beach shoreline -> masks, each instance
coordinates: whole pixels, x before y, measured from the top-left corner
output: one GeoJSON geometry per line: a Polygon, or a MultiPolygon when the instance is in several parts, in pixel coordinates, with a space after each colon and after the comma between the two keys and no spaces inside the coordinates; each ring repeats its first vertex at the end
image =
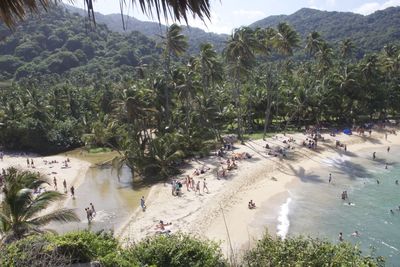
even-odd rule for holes
{"type": "MultiPolygon", "coordinates": [[[[143,212],[138,202],[115,230],[115,236],[125,245],[131,244],[158,233],[157,225],[160,220],[172,224],[166,227],[166,231],[188,233],[198,237],[220,242],[223,253],[227,256],[233,254],[238,255],[245,248],[251,247],[267,230],[273,237],[279,234],[282,238],[289,232],[288,217],[289,209],[283,210],[284,205],[290,198],[291,191],[305,181],[310,170],[323,167],[325,161],[345,157],[358,157],[357,152],[364,149],[376,150],[392,145],[400,145],[400,136],[390,134],[388,140],[384,140],[387,130],[373,131],[372,137],[340,134],[333,136],[323,134],[325,140],[319,141],[316,149],[311,149],[301,144],[307,137],[304,133],[280,134],[265,140],[249,140],[243,145],[235,144],[235,149],[229,152],[230,156],[234,153],[248,153],[252,157],[236,161],[238,168],[227,172],[227,177],[217,177],[217,173],[225,163],[227,157],[221,158],[215,155],[187,161],[183,169],[183,173],[175,178],[183,178],[187,175],[193,176],[196,182],[200,182],[202,189],[204,178],[210,193],[195,194],[192,189],[187,190],[183,184],[181,197],[171,195],[171,184],[165,182],[151,186],[146,197],[147,210],[143,212]],[[267,155],[266,142],[272,147],[285,147],[290,137],[296,141],[290,144],[294,149],[287,150],[287,157],[267,155]],[[207,168],[205,174],[193,175],[193,169],[207,168]],[[247,205],[251,199],[256,203],[257,209],[249,209],[247,205]],[[346,145],[347,151],[334,145],[337,141],[346,145]]],[[[52,177],[56,174],[58,182],[58,191],[62,192],[62,180],[67,179],[68,191],[63,202],[64,207],[71,199],[69,189],[72,184],[77,191],[84,181],[85,174],[93,164],[71,156],[69,168],[63,168],[62,162],[67,160],[68,156],[59,155],[46,157],[23,156],[6,154],[3,161],[0,161],[0,169],[13,166],[26,170],[33,170],[48,175],[50,184],[47,188],[53,189],[52,177]],[[34,158],[36,168],[26,168],[26,158],[34,158]],[[59,162],[54,164],[44,164],[45,160],[59,162]]]]}
{"type": "Polygon", "coordinates": [[[180,198],[171,195],[171,185],[157,184],[153,186],[146,200],[147,208],[146,213],[138,210],[133,214],[125,225],[116,231],[116,236],[126,243],[135,242],[157,233],[155,227],[160,220],[173,223],[166,230],[173,232],[184,232],[203,238],[214,240],[221,243],[222,251],[227,255],[240,251],[244,248],[251,246],[268,228],[270,235],[277,236],[278,219],[282,206],[290,196],[290,191],[301,183],[308,170],[321,167],[324,160],[331,158],[347,156],[357,157],[357,151],[364,149],[376,149],[400,143],[400,136],[390,134],[388,140],[384,140],[387,129],[372,132],[372,137],[364,136],[339,134],[334,137],[324,133],[325,140],[318,142],[318,148],[314,150],[302,146],[300,142],[307,137],[303,133],[289,134],[285,135],[281,134],[266,140],[248,140],[245,145],[235,144],[235,152],[246,152],[252,155],[251,159],[238,161],[238,169],[231,171],[226,179],[216,179],[215,170],[220,166],[218,156],[212,156],[202,159],[193,160],[189,162],[180,177],[192,174],[193,169],[205,166],[211,169],[207,173],[194,177],[196,182],[206,178],[210,194],[196,195],[192,192],[187,192],[184,185],[182,189],[183,194],[180,198]],[[295,149],[288,153],[288,159],[268,156],[264,147],[266,142],[272,145],[285,145],[281,142],[291,137],[296,140],[295,149]],[[247,204],[251,199],[258,205],[255,210],[248,209],[247,204]],[[347,151],[343,148],[335,148],[336,141],[346,145],[347,151]]]}

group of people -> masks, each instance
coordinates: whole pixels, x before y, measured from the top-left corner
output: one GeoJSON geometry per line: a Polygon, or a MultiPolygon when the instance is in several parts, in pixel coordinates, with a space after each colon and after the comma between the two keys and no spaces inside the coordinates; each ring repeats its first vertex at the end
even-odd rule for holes
{"type": "Polygon", "coordinates": [[[26,159],[27,165],[27,167],[30,168],[35,168],[34,162],[33,159],[26,158],[28,159],[26,159]]]}
{"type": "Polygon", "coordinates": [[[250,200],[248,204],[248,208],[251,209],[255,209],[256,208],[256,204],[252,201],[254,200],[250,200]]]}
{"type": "Polygon", "coordinates": [[[89,205],[89,207],[85,208],[86,215],[87,217],[88,223],[89,225],[94,218],[96,214],[96,211],[94,206],[91,202],[89,205]]]}

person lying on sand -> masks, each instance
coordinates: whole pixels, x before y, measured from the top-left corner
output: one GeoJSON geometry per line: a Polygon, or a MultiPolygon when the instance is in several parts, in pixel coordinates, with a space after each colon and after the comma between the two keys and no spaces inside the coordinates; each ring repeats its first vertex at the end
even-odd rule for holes
{"type": "Polygon", "coordinates": [[[165,231],[165,227],[168,226],[172,225],[172,222],[168,223],[164,223],[163,220],[158,221],[160,222],[155,226],[156,231],[157,230],[159,229],[163,231],[164,229],[165,231]]]}

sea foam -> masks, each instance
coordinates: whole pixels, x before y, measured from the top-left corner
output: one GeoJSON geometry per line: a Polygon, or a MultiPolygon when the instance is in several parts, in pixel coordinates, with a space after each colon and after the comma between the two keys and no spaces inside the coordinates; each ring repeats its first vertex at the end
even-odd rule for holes
{"type": "Polygon", "coordinates": [[[281,207],[278,218],[277,235],[284,239],[288,233],[290,224],[289,215],[289,205],[291,201],[291,198],[289,197],[284,204],[281,205],[281,207]]]}

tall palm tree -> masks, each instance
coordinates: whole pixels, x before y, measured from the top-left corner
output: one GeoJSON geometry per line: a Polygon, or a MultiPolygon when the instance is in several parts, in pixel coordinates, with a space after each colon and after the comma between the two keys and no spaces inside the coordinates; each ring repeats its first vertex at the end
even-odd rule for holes
{"type": "Polygon", "coordinates": [[[299,46],[300,39],[299,35],[291,26],[286,23],[282,23],[278,24],[276,33],[274,37],[274,42],[276,49],[277,47],[278,52],[285,56],[292,56],[293,54],[293,50],[294,48],[299,46]]]}
{"type": "MultiPolygon", "coordinates": [[[[167,0],[130,0],[134,6],[140,6],[142,12],[152,17],[154,12],[160,22],[162,15],[166,20],[169,17],[175,20],[179,21],[183,19],[187,24],[188,20],[188,14],[193,14],[193,16],[197,16],[201,19],[210,18],[210,0],[177,0],[173,1],[167,0]]],[[[39,12],[40,5],[46,9],[50,7],[54,3],[59,1],[57,0],[0,0],[0,20],[4,22],[7,26],[11,27],[15,26],[16,22],[25,18],[27,11],[39,12]]],[[[125,0],[119,0],[121,8],[127,5],[129,1],[125,0]]],[[[93,7],[96,3],[91,0],[85,0],[88,6],[93,7]]],[[[75,2],[74,0],[70,0],[71,4],[75,2]]]]}
{"type": "Polygon", "coordinates": [[[241,90],[240,86],[242,81],[249,75],[250,70],[252,66],[255,62],[255,56],[254,51],[257,49],[258,45],[257,39],[255,38],[253,30],[247,27],[240,27],[242,28],[235,29],[233,33],[230,37],[228,41],[224,52],[226,60],[228,64],[228,69],[230,74],[233,79],[234,85],[234,95],[235,105],[237,117],[237,122],[238,138],[243,142],[242,133],[242,118],[240,100],[241,90]]]}
{"type": "Polygon", "coordinates": [[[8,168],[4,177],[3,200],[0,206],[0,231],[1,239],[5,242],[9,242],[16,240],[33,233],[41,233],[49,230],[41,228],[53,221],[60,222],[80,221],[73,210],[63,208],[43,214],[44,210],[50,206],[54,202],[63,198],[63,194],[55,191],[48,191],[35,196],[34,191],[48,182],[39,174],[27,171],[21,171],[14,168],[8,168]]]}
{"type": "Polygon", "coordinates": [[[173,56],[179,56],[185,52],[188,45],[185,35],[182,34],[182,29],[178,24],[173,24],[167,28],[166,34],[165,36],[161,36],[162,40],[162,46],[164,50],[163,54],[164,60],[164,75],[168,82],[164,87],[165,110],[167,123],[169,124],[170,120],[170,82],[169,84],[171,74],[170,70],[171,58],[173,56]]]}

